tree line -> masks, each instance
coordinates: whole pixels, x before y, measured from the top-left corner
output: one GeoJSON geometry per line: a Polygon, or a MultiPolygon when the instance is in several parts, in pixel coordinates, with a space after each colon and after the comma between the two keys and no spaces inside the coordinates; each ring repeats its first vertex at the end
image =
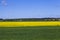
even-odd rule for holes
{"type": "Polygon", "coordinates": [[[1,19],[0,17],[0,21],[60,21],[60,18],[24,18],[12,19],[1,19]]]}

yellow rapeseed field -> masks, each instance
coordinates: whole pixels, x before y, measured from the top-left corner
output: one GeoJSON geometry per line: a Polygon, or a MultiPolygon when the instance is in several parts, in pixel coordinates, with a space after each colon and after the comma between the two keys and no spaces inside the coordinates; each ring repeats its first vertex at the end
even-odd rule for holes
{"type": "Polygon", "coordinates": [[[60,22],[58,21],[54,21],[56,22],[50,21],[42,22],[38,21],[40,22],[0,22],[0,27],[12,27],[23,26],[58,26],[56,25],[60,26],[60,22]]]}

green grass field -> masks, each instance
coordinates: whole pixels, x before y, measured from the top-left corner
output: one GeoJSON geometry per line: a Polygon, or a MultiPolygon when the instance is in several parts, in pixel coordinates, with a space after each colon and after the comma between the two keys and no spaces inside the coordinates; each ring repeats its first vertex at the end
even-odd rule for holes
{"type": "Polygon", "coordinates": [[[60,40],[60,27],[54,26],[56,27],[50,27],[46,26],[48,27],[21,27],[9,28],[0,28],[0,40],[60,40]]]}

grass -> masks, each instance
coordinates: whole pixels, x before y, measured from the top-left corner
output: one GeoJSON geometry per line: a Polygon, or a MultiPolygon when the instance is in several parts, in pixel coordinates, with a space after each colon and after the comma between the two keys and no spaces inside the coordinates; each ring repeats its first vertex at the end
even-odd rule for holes
{"type": "Polygon", "coordinates": [[[50,27],[47,26],[43,27],[12,27],[8,28],[10,27],[4,27],[6,28],[2,27],[0,29],[0,40],[60,40],[60,27],[56,26],[54,27],[50,27]]]}

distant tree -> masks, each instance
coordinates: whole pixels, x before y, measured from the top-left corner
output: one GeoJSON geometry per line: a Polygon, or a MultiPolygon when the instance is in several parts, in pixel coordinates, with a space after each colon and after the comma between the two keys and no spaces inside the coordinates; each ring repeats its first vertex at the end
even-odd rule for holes
{"type": "Polygon", "coordinates": [[[1,17],[0,20],[3,20],[1,17]]]}

